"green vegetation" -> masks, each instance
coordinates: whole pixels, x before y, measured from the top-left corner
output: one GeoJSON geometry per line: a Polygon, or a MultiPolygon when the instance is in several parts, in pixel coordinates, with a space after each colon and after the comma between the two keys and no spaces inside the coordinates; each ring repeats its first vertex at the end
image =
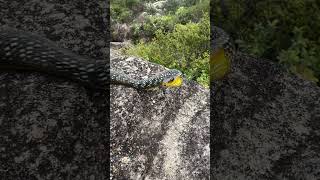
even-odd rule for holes
{"type": "MultiPolygon", "coordinates": [[[[211,15],[213,24],[221,27],[230,33],[240,51],[260,57],[266,58],[284,65],[292,72],[297,74],[306,79],[319,83],[320,73],[320,1],[316,0],[296,0],[278,1],[256,0],[221,0],[211,5],[211,15]]],[[[176,68],[182,71],[189,78],[195,80],[208,87],[209,33],[209,0],[169,0],[165,3],[161,12],[149,5],[157,0],[111,0],[111,10],[112,24],[119,23],[125,23],[131,27],[130,39],[135,45],[124,52],[132,55],[139,56],[147,60],[158,63],[170,68],[176,68]],[[141,12],[146,12],[143,16],[141,12]]]]}
{"type": "Polygon", "coordinates": [[[208,75],[209,68],[208,66],[209,56],[210,34],[210,25],[208,14],[198,23],[194,23],[190,22],[184,25],[182,24],[176,24],[172,32],[165,33],[162,29],[157,30],[155,34],[155,38],[151,41],[147,43],[141,42],[132,48],[127,50],[127,54],[136,55],[142,57],[147,60],[163,65],[169,68],[175,68],[180,70],[186,74],[188,78],[195,80],[204,85],[208,85],[209,80],[208,75]]]}
{"type": "Polygon", "coordinates": [[[112,0],[111,3],[110,9],[111,13],[111,16],[114,21],[120,23],[128,23],[133,21],[134,20],[134,16],[133,15],[143,9],[143,4],[138,0],[112,0]]]}
{"type": "Polygon", "coordinates": [[[229,0],[225,2],[225,8],[218,3],[212,6],[212,16],[215,23],[219,26],[231,33],[240,50],[259,57],[263,57],[275,61],[279,62],[288,67],[288,69],[304,78],[319,83],[320,74],[320,1],[316,0],[265,1],[266,0],[229,0]]]}
{"type": "Polygon", "coordinates": [[[142,11],[138,12],[130,9],[123,1],[111,1],[111,16],[113,20],[119,23],[130,23],[132,30],[132,34],[131,39],[134,44],[131,48],[125,50],[125,53],[136,56],[138,56],[155,63],[161,64],[169,68],[173,68],[181,70],[188,78],[194,80],[207,87],[209,83],[209,59],[210,37],[209,4],[209,0],[171,0],[164,4],[164,8],[161,12],[146,5],[149,1],[140,1],[136,0],[133,6],[138,7],[143,6],[147,15],[144,14],[143,21],[139,20],[142,11]]]}

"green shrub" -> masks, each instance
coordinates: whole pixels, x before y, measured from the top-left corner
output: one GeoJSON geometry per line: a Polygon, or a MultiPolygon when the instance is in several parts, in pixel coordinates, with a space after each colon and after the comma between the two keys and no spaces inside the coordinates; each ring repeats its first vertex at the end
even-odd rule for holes
{"type": "Polygon", "coordinates": [[[318,82],[319,78],[315,77],[317,76],[319,77],[320,73],[320,63],[319,59],[320,51],[320,47],[315,45],[315,42],[304,37],[303,28],[299,28],[295,27],[293,32],[294,36],[291,40],[292,42],[290,47],[286,50],[282,50],[279,55],[278,58],[280,62],[285,64],[289,66],[289,68],[291,71],[300,75],[304,78],[311,81],[318,82]]]}
{"type": "Polygon", "coordinates": [[[219,3],[215,3],[212,7],[211,11],[214,24],[220,26],[232,35],[238,44],[239,50],[251,54],[285,64],[291,71],[299,74],[303,77],[309,80],[316,81],[320,78],[320,19],[320,4],[318,0],[311,0],[305,1],[301,0],[279,1],[243,0],[230,0],[225,1],[228,12],[227,16],[222,15],[227,11],[221,7],[219,3]]]}
{"type": "Polygon", "coordinates": [[[191,22],[184,25],[182,24],[176,24],[173,31],[168,33],[165,32],[161,29],[157,30],[155,34],[155,38],[149,43],[141,42],[126,51],[127,54],[138,56],[150,61],[163,65],[169,68],[175,68],[180,70],[186,74],[189,79],[195,80],[204,85],[207,86],[209,81],[208,75],[208,71],[210,36],[210,27],[209,16],[210,15],[206,14],[199,23],[193,23],[191,22]]]}
{"type": "Polygon", "coordinates": [[[117,22],[122,23],[127,22],[131,20],[132,13],[133,12],[129,10],[129,9],[121,7],[122,6],[117,5],[113,5],[113,7],[112,5],[110,9],[111,11],[111,17],[117,22]]]}
{"type": "Polygon", "coordinates": [[[165,5],[164,15],[159,16],[155,15],[155,11],[145,6],[144,10],[150,13],[144,17],[143,22],[136,19],[142,12],[137,10],[147,2],[155,2],[155,0],[113,0],[111,3],[111,14],[112,24],[121,23],[125,23],[130,25],[132,30],[132,41],[137,44],[126,50],[127,54],[138,56],[156,63],[161,64],[169,68],[175,68],[181,70],[190,79],[192,79],[208,87],[209,78],[208,73],[209,68],[208,64],[209,60],[210,32],[210,25],[208,12],[209,10],[209,0],[169,0],[165,5]]]}
{"type": "Polygon", "coordinates": [[[176,22],[175,17],[170,15],[166,15],[168,16],[150,16],[146,23],[144,24],[143,29],[147,34],[150,34],[155,35],[155,33],[157,30],[161,30],[164,32],[168,32],[172,31],[176,22]]]}
{"type": "Polygon", "coordinates": [[[139,7],[141,6],[142,1],[138,0],[112,0],[110,6],[110,10],[112,19],[119,23],[128,23],[132,21],[135,17],[136,13],[134,10],[139,11],[139,7]]]}

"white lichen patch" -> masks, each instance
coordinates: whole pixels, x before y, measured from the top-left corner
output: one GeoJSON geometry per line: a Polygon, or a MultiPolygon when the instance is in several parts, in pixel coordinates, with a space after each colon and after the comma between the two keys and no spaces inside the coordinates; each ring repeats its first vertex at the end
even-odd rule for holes
{"type": "Polygon", "coordinates": [[[199,98],[200,100],[206,99],[205,94],[199,93],[188,99],[181,108],[174,122],[169,126],[171,127],[167,132],[164,138],[160,143],[164,152],[166,153],[164,159],[164,163],[163,167],[166,175],[169,179],[179,179],[180,176],[184,176],[186,173],[183,172],[185,168],[183,166],[181,159],[181,153],[183,144],[181,144],[181,134],[184,132],[188,132],[190,121],[201,108],[206,105],[207,105],[204,100],[199,102],[199,98]]]}

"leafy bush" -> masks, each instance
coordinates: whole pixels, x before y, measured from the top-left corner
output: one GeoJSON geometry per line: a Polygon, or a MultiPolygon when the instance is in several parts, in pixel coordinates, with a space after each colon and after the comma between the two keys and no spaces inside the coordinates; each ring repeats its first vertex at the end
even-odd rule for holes
{"type": "Polygon", "coordinates": [[[113,5],[113,7],[112,5],[110,9],[111,11],[111,15],[113,19],[117,22],[121,22],[122,23],[128,21],[130,21],[130,17],[132,16],[132,12],[128,9],[127,8],[123,8],[119,5],[113,5]]]}
{"type": "Polygon", "coordinates": [[[169,16],[147,16],[145,22],[143,23],[133,23],[132,27],[133,35],[132,40],[135,42],[139,41],[140,39],[144,39],[149,40],[153,38],[156,34],[157,29],[158,30],[162,30],[164,32],[170,32],[174,29],[175,21],[175,20],[174,16],[167,15],[169,16]]]}
{"type": "Polygon", "coordinates": [[[193,23],[191,22],[184,25],[182,24],[176,24],[173,31],[168,33],[165,32],[161,29],[157,30],[155,34],[155,38],[149,43],[141,42],[135,46],[127,50],[126,53],[132,55],[139,56],[145,59],[156,63],[161,64],[169,68],[175,68],[180,70],[186,74],[188,78],[195,80],[204,85],[208,86],[209,79],[208,75],[209,65],[208,67],[209,57],[210,33],[210,25],[209,16],[210,15],[206,14],[199,23],[193,23]]]}
{"type": "Polygon", "coordinates": [[[156,63],[161,64],[169,68],[175,68],[180,70],[186,74],[188,78],[195,80],[208,87],[209,77],[208,72],[209,68],[208,64],[209,60],[210,33],[209,8],[209,0],[168,0],[165,5],[164,12],[161,16],[153,9],[147,3],[155,2],[157,0],[113,0],[111,3],[111,20],[115,27],[118,24],[128,24],[131,28],[132,39],[134,43],[139,43],[126,50],[127,54],[138,56],[156,63]],[[138,11],[140,6],[144,6],[143,10],[138,11]]]}
{"type": "Polygon", "coordinates": [[[202,2],[193,6],[187,7],[183,6],[178,8],[175,13],[176,19],[177,17],[177,22],[180,23],[184,24],[191,21],[192,22],[197,22],[203,17],[204,13],[210,12],[209,11],[209,6],[210,8],[209,1],[207,0],[205,1],[200,1],[202,2]]]}
{"type": "Polygon", "coordinates": [[[113,19],[119,23],[127,23],[133,21],[133,20],[135,17],[136,11],[142,10],[141,9],[142,1],[138,0],[112,0],[110,5],[111,15],[112,19],[113,19]]]}
{"type": "Polygon", "coordinates": [[[220,26],[230,33],[237,43],[240,51],[242,51],[285,64],[292,72],[300,74],[304,78],[317,82],[320,77],[320,18],[320,1],[314,0],[303,1],[301,0],[279,1],[243,0],[230,0],[225,2],[227,8],[223,8],[220,3],[215,3],[211,9],[212,17],[214,24],[220,26]]]}
{"type": "Polygon", "coordinates": [[[289,69],[293,72],[298,74],[304,78],[315,82],[319,82],[319,78],[315,77],[317,76],[320,77],[320,63],[319,59],[320,51],[320,47],[315,45],[315,42],[304,37],[303,32],[304,32],[302,28],[298,28],[296,27],[293,31],[294,36],[291,40],[292,42],[291,46],[286,50],[282,50],[279,55],[278,58],[280,62],[285,64],[289,66],[289,69]]]}
{"type": "Polygon", "coordinates": [[[204,13],[209,12],[209,0],[205,0],[193,6],[187,7],[181,6],[183,7],[178,7],[178,9],[173,13],[169,14],[160,16],[156,15],[151,15],[147,16],[144,23],[134,23],[133,27],[134,31],[133,34],[133,40],[135,41],[142,38],[149,40],[155,37],[156,31],[160,29],[164,32],[172,32],[174,28],[175,24],[185,24],[189,22],[199,22],[204,15],[204,13]]]}
{"type": "Polygon", "coordinates": [[[150,16],[150,18],[146,21],[148,22],[144,24],[143,28],[144,32],[148,34],[150,38],[150,36],[154,36],[156,31],[158,30],[162,30],[164,32],[169,32],[173,30],[176,22],[175,17],[170,15],[166,15],[168,16],[150,16]]]}
{"type": "MultiPolygon", "coordinates": [[[[201,0],[203,1],[195,0],[168,0],[164,7],[168,13],[173,12],[174,12],[180,7],[188,7],[197,5],[202,4],[203,4],[203,2],[207,3],[208,7],[207,5],[208,9],[210,7],[208,2],[210,1],[206,0],[201,0]]],[[[205,10],[204,7],[203,10],[205,10]]],[[[205,11],[208,12],[210,11],[205,11]]]]}

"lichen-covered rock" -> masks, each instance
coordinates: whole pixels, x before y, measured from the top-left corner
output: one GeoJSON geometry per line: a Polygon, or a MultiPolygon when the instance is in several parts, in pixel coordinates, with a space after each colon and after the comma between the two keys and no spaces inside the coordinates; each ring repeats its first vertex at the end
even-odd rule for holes
{"type": "Polygon", "coordinates": [[[112,24],[111,29],[111,40],[114,41],[118,42],[122,42],[129,39],[130,38],[132,33],[132,29],[129,25],[125,23],[122,24],[118,23],[114,23],[116,24],[112,24]]]}
{"type": "Polygon", "coordinates": [[[1,154],[0,159],[1,179],[52,179],[56,178],[67,179],[87,179],[91,177],[98,179],[104,179],[109,175],[103,172],[108,165],[108,133],[108,119],[109,113],[106,109],[109,107],[108,98],[105,93],[91,93],[80,86],[57,79],[50,78],[37,74],[30,74],[22,73],[18,74],[10,73],[1,73],[0,78],[1,83],[0,90],[0,150],[1,154]]]}
{"type": "Polygon", "coordinates": [[[147,8],[151,11],[155,11],[156,13],[163,14],[164,9],[167,2],[167,0],[162,0],[164,1],[159,1],[148,3],[145,4],[146,8],[147,8]]]}
{"type": "MultiPolygon", "coordinates": [[[[165,91],[158,89],[140,91],[122,86],[111,85],[111,176],[114,179],[209,179],[209,173],[209,91],[194,82],[186,81],[182,87],[165,91]]],[[[145,78],[149,75],[166,70],[162,67],[133,57],[123,58],[119,57],[111,60],[111,67],[114,69],[119,69],[135,78],[145,78]]]]}
{"type": "MultiPolygon", "coordinates": [[[[164,91],[158,89],[147,91],[140,91],[119,85],[111,85],[111,91],[99,92],[85,88],[78,84],[44,74],[29,72],[0,71],[0,179],[109,179],[109,155],[111,162],[111,178],[116,179],[207,179],[210,172],[214,179],[318,179],[320,175],[319,139],[320,119],[320,87],[289,74],[283,69],[271,63],[240,54],[233,65],[233,73],[219,86],[213,86],[211,93],[211,171],[209,171],[209,117],[208,91],[195,83],[187,80],[181,88],[164,91]],[[112,100],[109,105],[109,94],[112,100]]],[[[89,0],[75,1],[12,0],[5,3],[0,2],[0,24],[38,33],[79,54],[85,54],[98,59],[109,59],[108,26],[108,5],[106,1],[89,0]]],[[[142,78],[153,73],[164,71],[163,67],[134,58],[123,58],[117,53],[111,53],[112,68],[120,70],[136,78],[142,78]]]]}
{"type": "MultiPolygon", "coordinates": [[[[87,89],[78,84],[60,78],[33,72],[18,72],[10,71],[6,72],[2,69],[0,73],[0,179],[107,179],[109,173],[109,92],[99,92],[87,89]]],[[[107,2],[94,0],[68,1],[52,0],[48,1],[38,0],[13,0],[0,3],[0,24],[36,33],[55,41],[60,46],[70,49],[79,54],[84,54],[96,58],[108,60],[109,56],[107,2]]]]}
{"type": "Polygon", "coordinates": [[[211,174],[213,178],[218,180],[229,179],[320,179],[320,88],[313,83],[306,81],[286,72],[284,68],[263,59],[257,59],[244,54],[238,54],[233,64],[233,71],[225,81],[218,86],[214,85],[211,90],[211,138],[212,136],[211,145],[211,174]]]}
{"type": "MultiPolygon", "coordinates": [[[[110,112],[109,91],[103,92],[87,89],[76,83],[57,77],[35,72],[13,71],[0,71],[0,179],[107,179],[110,174],[109,163],[110,129],[112,133],[111,144],[111,167],[113,179],[123,179],[143,177],[151,179],[182,179],[196,179],[209,176],[209,120],[208,91],[193,82],[187,82],[182,89],[167,92],[157,91],[144,92],[121,86],[111,86],[111,107],[112,115],[110,121],[110,112]]],[[[79,54],[88,55],[94,58],[108,60],[109,56],[107,5],[107,1],[67,1],[69,2],[35,0],[31,1],[13,0],[2,6],[0,10],[0,24],[37,33],[54,41],[60,46],[70,49],[79,54]]],[[[118,54],[111,54],[113,61],[112,66],[137,77],[163,70],[163,68],[147,62],[135,60],[117,61],[118,54]]]]}

